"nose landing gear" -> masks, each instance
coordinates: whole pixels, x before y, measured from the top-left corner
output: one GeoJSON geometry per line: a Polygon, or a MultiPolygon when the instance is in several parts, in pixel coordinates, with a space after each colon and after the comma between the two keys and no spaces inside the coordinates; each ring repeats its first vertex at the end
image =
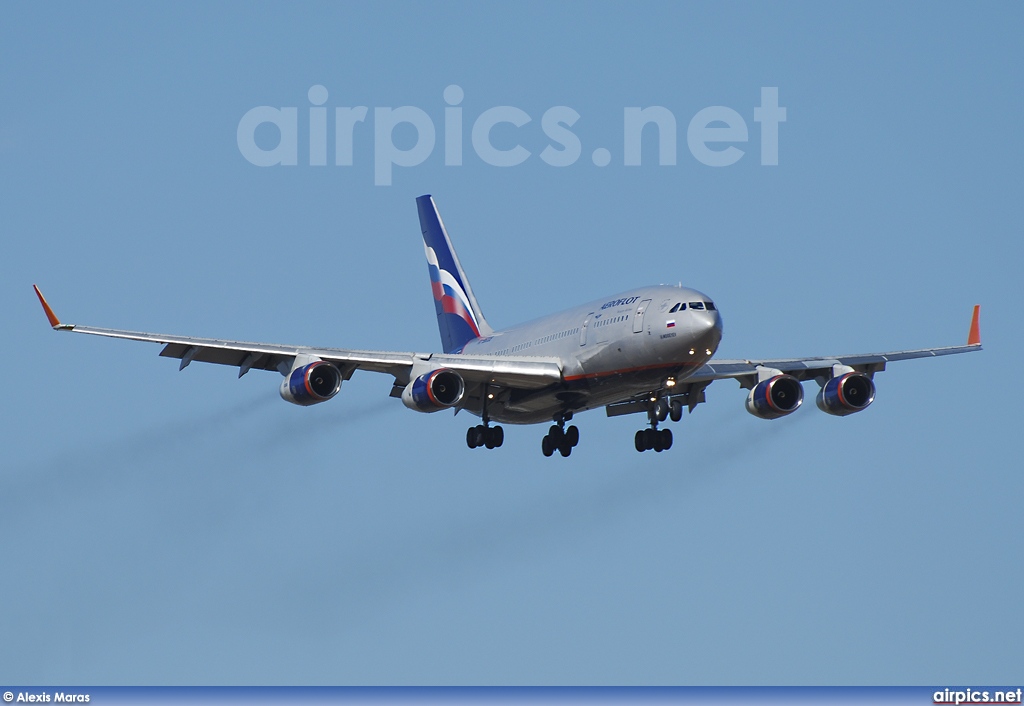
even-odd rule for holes
{"type": "Polygon", "coordinates": [[[555,423],[550,428],[548,434],[542,438],[542,452],[545,457],[551,457],[556,450],[564,457],[569,457],[573,448],[579,444],[579,430],[574,424],[565,429],[565,422],[571,420],[573,414],[570,412],[560,415],[554,419],[555,423]]]}

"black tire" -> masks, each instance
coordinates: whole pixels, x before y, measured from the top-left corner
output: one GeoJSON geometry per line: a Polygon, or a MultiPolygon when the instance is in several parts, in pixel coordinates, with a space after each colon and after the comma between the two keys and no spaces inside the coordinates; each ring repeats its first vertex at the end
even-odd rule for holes
{"type": "Polygon", "coordinates": [[[466,439],[467,444],[468,448],[473,449],[477,447],[476,440],[476,428],[472,427],[467,430],[466,439]]]}
{"type": "Polygon", "coordinates": [[[683,407],[682,403],[677,401],[673,401],[670,406],[670,419],[674,422],[678,422],[681,420],[683,413],[683,407]]]}
{"type": "Polygon", "coordinates": [[[659,422],[664,422],[667,418],[669,414],[669,406],[668,401],[662,398],[657,401],[655,405],[655,416],[659,422]]]}
{"type": "Polygon", "coordinates": [[[659,432],[662,438],[662,446],[665,451],[671,449],[673,442],[673,435],[671,429],[664,429],[659,432]]]}
{"type": "Polygon", "coordinates": [[[655,431],[652,446],[653,450],[657,453],[663,452],[664,448],[664,437],[660,431],[655,431]]]}
{"type": "Polygon", "coordinates": [[[548,434],[551,438],[553,442],[556,446],[561,443],[564,436],[563,430],[560,426],[556,425],[552,425],[549,430],[548,434]]]}
{"type": "Polygon", "coordinates": [[[646,450],[645,439],[644,434],[644,430],[638,430],[635,435],[635,447],[638,452],[642,452],[646,450]]]}
{"type": "Polygon", "coordinates": [[[572,448],[578,445],[580,436],[578,428],[574,425],[567,427],[565,434],[565,441],[567,441],[572,448]]]}
{"type": "Polygon", "coordinates": [[[552,442],[550,435],[545,435],[542,440],[542,452],[545,457],[550,457],[553,453],[555,448],[552,442]]]}
{"type": "Polygon", "coordinates": [[[484,444],[488,449],[492,449],[496,447],[495,441],[495,437],[494,430],[488,427],[484,427],[483,430],[484,444]]]}
{"type": "Polygon", "coordinates": [[[493,438],[493,444],[495,448],[502,446],[504,438],[503,428],[501,426],[497,426],[492,428],[493,438]]]}
{"type": "Polygon", "coordinates": [[[653,429],[643,429],[645,451],[646,450],[651,450],[655,449],[655,440],[657,437],[657,431],[653,429]]]}
{"type": "Polygon", "coordinates": [[[560,453],[563,457],[567,457],[571,454],[572,446],[568,444],[563,440],[563,442],[559,444],[558,449],[560,453]]]}

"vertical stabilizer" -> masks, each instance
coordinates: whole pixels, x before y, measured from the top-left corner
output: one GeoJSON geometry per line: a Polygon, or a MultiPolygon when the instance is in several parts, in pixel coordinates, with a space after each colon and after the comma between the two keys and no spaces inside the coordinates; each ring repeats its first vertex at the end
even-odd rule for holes
{"type": "Polygon", "coordinates": [[[492,331],[482,314],[465,273],[462,268],[431,196],[426,195],[416,198],[440,334],[444,353],[458,353],[470,341],[478,337],[490,335],[492,331]]]}

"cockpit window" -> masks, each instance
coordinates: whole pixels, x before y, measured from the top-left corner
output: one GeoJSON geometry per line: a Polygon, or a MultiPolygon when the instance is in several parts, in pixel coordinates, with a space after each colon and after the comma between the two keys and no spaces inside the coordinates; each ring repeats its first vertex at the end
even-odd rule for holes
{"type": "Polygon", "coordinates": [[[704,303],[699,301],[695,302],[690,302],[689,307],[693,310],[704,310],[704,303]]]}
{"type": "Polygon", "coordinates": [[[670,313],[675,313],[679,311],[680,305],[680,303],[678,303],[672,307],[669,312],[670,313]]]}
{"type": "Polygon", "coordinates": [[[685,303],[681,303],[679,306],[679,311],[683,311],[686,310],[687,306],[687,304],[685,303]]]}
{"type": "Polygon", "coordinates": [[[713,302],[709,301],[705,301],[704,303],[707,310],[712,311],[716,310],[715,304],[713,302]]]}

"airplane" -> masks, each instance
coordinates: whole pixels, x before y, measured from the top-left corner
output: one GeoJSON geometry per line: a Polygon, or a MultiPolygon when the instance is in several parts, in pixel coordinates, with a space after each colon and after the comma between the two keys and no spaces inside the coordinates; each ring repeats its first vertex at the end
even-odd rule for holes
{"type": "Polygon", "coordinates": [[[979,305],[974,308],[966,345],[882,353],[778,359],[712,360],[722,338],[722,316],[711,296],[680,286],[646,286],[616,294],[510,328],[495,330],[485,319],[431,195],[416,198],[443,353],[372,351],[255,343],[100,328],[61,323],[36,285],[35,292],[53,329],[162,344],[161,356],[180,360],[179,371],[195,361],[237,366],[239,378],[254,369],[276,371],[283,376],[279,392],[284,401],[306,407],[332,400],[357,369],[392,375],[391,395],[413,410],[426,413],[465,410],[482,419],[465,434],[468,448],[503,446],[504,428],[491,422],[521,425],[551,423],[541,445],[543,456],[569,456],[581,439],[576,425],[565,426],[578,412],[605,407],[607,415],[647,414],[646,427],[634,433],[636,451],[666,451],[674,444],[671,429],[658,427],[668,419],[679,422],[686,407],[690,413],[705,400],[705,389],[716,380],[731,379],[747,390],[746,411],[762,419],[779,419],[795,412],[803,402],[803,382],[814,379],[819,386],[815,403],[826,414],[844,416],[864,411],[875,399],[874,377],[888,362],[980,351],[979,305]]]}

